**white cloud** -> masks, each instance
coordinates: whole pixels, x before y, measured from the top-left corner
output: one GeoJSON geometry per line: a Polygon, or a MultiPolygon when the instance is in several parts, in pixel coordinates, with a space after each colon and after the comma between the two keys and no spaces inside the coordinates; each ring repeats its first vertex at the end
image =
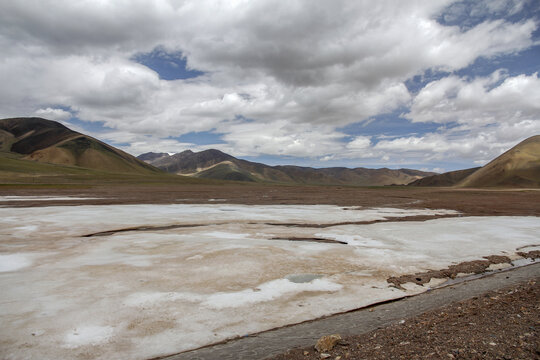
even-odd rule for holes
{"type": "Polygon", "coordinates": [[[537,100],[540,96],[540,81],[538,74],[510,76],[503,71],[497,71],[489,76],[470,79],[466,77],[449,76],[430,83],[423,88],[413,100],[409,112],[405,116],[413,122],[432,122],[442,124],[438,131],[421,136],[404,136],[391,139],[382,139],[374,146],[374,150],[388,154],[403,161],[416,158],[418,162],[438,162],[449,159],[458,162],[483,165],[529,136],[540,134],[540,105],[537,100]]]}
{"type": "Polygon", "coordinates": [[[304,157],[318,157],[333,153],[342,148],[344,144],[340,141],[344,136],[344,134],[333,131],[332,128],[321,126],[313,126],[306,124],[296,124],[292,125],[285,121],[281,120],[270,123],[260,123],[256,122],[246,123],[239,123],[228,127],[227,132],[222,138],[228,143],[227,148],[230,148],[230,152],[239,156],[267,154],[274,155],[284,155],[304,157]]]}
{"type": "Polygon", "coordinates": [[[370,148],[368,147],[371,145],[371,141],[370,137],[364,136],[357,136],[352,141],[347,144],[347,148],[355,150],[370,148]]]}
{"type": "Polygon", "coordinates": [[[431,122],[442,123],[455,122],[472,127],[492,124],[515,123],[526,120],[540,120],[540,80],[537,73],[530,75],[521,75],[510,77],[498,70],[490,76],[471,80],[454,76],[450,76],[426,85],[413,100],[410,112],[405,116],[413,122],[431,122]]]}
{"type": "Polygon", "coordinates": [[[70,119],[73,115],[68,111],[62,110],[64,109],[46,107],[48,108],[42,108],[35,111],[35,116],[40,117],[46,118],[52,120],[60,121],[64,121],[70,119]]]}
{"type": "MultiPolygon", "coordinates": [[[[101,121],[113,130],[109,138],[131,143],[125,149],[136,154],[150,149],[174,152],[191,145],[168,138],[195,131],[217,131],[227,143],[217,146],[239,156],[265,154],[316,157],[328,159],[351,158],[403,158],[383,151],[392,151],[389,140],[373,148],[359,137],[348,144],[342,140],[346,134],[336,129],[411,105],[408,117],[414,122],[433,121],[443,123],[459,120],[466,130],[510,116],[509,125],[538,119],[533,97],[538,94],[538,78],[524,75],[503,80],[448,78],[429,85],[413,99],[404,84],[406,80],[429,69],[452,71],[464,68],[478,58],[517,52],[532,46],[531,34],[538,27],[532,18],[513,23],[503,20],[487,20],[466,28],[441,25],[436,19],[446,10],[446,16],[462,17],[461,8],[448,8],[454,1],[353,1],[313,2],[308,0],[243,2],[202,0],[168,1],[31,1],[6,0],[0,3],[0,78],[0,117],[41,114],[46,117],[64,120],[68,115],[60,110],[69,107],[82,121],[101,121]],[[134,55],[150,51],[159,46],[168,51],[182,51],[190,67],[207,73],[195,79],[164,81],[152,70],[133,61],[134,55]],[[520,114],[504,106],[512,102],[523,106],[520,114]]],[[[483,2],[482,13],[502,13],[502,3],[483,2]]],[[[402,142],[413,149],[423,146],[425,151],[434,148],[411,139],[402,142]]],[[[511,10],[516,13],[524,4],[514,0],[511,10]]]]}
{"type": "Polygon", "coordinates": [[[484,165],[529,136],[540,134],[540,120],[524,120],[517,122],[510,122],[472,128],[468,127],[464,134],[461,127],[421,136],[400,137],[392,140],[383,140],[374,145],[374,150],[390,154],[404,162],[414,159],[418,162],[438,162],[449,159],[458,162],[480,165],[484,165]]]}

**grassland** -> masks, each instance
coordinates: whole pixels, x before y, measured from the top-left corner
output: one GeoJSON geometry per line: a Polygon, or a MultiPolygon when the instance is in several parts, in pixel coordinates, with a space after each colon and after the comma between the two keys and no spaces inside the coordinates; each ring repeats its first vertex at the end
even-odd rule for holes
{"type": "Polygon", "coordinates": [[[75,166],[46,163],[23,159],[23,156],[18,154],[5,152],[0,152],[0,186],[6,188],[7,186],[16,187],[42,186],[51,187],[78,186],[116,184],[120,185],[125,184],[162,184],[166,185],[183,184],[216,184],[220,181],[214,181],[187,177],[162,173],[154,173],[140,174],[102,171],[94,169],[75,166]]]}

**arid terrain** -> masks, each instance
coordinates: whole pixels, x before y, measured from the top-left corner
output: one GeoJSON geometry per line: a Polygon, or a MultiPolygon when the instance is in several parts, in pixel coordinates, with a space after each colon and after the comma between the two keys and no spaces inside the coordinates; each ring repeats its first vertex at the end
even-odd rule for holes
{"type": "MultiPolygon", "coordinates": [[[[254,296],[255,302],[254,308],[246,307],[246,311],[261,310],[259,322],[266,318],[264,314],[275,313],[269,303],[276,303],[275,297],[283,291],[293,291],[294,296],[279,305],[284,312],[279,316],[285,316],[293,309],[289,306],[302,306],[307,317],[298,317],[298,322],[329,314],[323,310],[333,293],[339,290],[340,297],[339,301],[332,301],[330,313],[350,309],[355,292],[347,289],[354,289],[360,284],[354,284],[354,276],[365,277],[367,273],[361,272],[348,252],[346,244],[357,246],[365,246],[383,249],[392,244],[394,235],[383,235],[389,231],[396,235],[402,231],[405,239],[397,241],[411,247],[403,253],[408,257],[412,256],[411,260],[400,259],[399,269],[390,270],[395,265],[382,263],[377,266],[390,266],[388,271],[380,274],[389,287],[378,295],[373,292],[374,299],[399,296],[401,285],[406,285],[408,295],[424,291],[439,282],[439,278],[452,277],[459,273],[468,273],[486,270],[489,266],[510,261],[504,253],[513,258],[516,248],[527,245],[523,252],[534,250],[540,242],[530,236],[537,221],[532,218],[540,215],[540,191],[533,189],[510,190],[506,189],[465,189],[393,187],[360,188],[337,186],[283,186],[230,184],[208,185],[181,185],[167,184],[125,185],[114,183],[113,184],[87,185],[74,184],[69,186],[55,185],[5,185],[0,188],[1,203],[2,207],[12,208],[11,215],[15,218],[32,217],[29,223],[18,230],[28,233],[31,238],[35,237],[31,231],[41,231],[44,236],[52,236],[53,242],[48,245],[44,238],[35,243],[21,242],[19,234],[4,244],[9,252],[18,249],[13,261],[34,261],[32,257],[24,257],[33,252],[46,256],[45,250],[56,256],[42,257],[45,262],[35,274],[26,270],[26,276],[37,284],[41,283],[39,276],[47,276],[45,270],[55,274],[61,268],[81,264],[74,268],[70,279],[62,280],[60,273],[54,276],[59,285],[64,281],[72,282],[75,287],[77,277],[83,279],[90,275],[96,279],[80,288],[73,292],[82,294],[89,290],[84,287],[98,286],[99,278],[105,276],[112,281],[108,286],[111,297],[104,298],[96,294],[96,303],[107,304],[112,309],[117,306],[113,299],[117,291],[126,296],[130,308],[145,310],[145,316],[139,319],[128,313],[126,309],[114,315],[118,318],[116,325],[104,325],[109,320],[104,320],[97,326],[82,326],[89,320],[83,321],[85,314],[80,314],[81,320],[75,333],[52,338],[61,347],[71,349],[76,356],[81,356],[85,352],[90,352],[95,357],[104,358],[110,355],[110,345],[105,348],[86,341],[105,341],[122,329],[124,335],[110,344],[128,349],[129,336],[147,336],[144,341],[149,341],[152,337],[160,340],[147,347],[148,354],[172,354],[183,349],[196,348],[212,340],[205,340],[201,343],[174,345],[175,341],[167,343],[163,342],[163,336],[179,325],[166,319],[179,309],[175,303],[181,304],[186,309],[190,309],[190,303],[203,302],[203,306],[208,307],[211,313],[217,309],[227,314],[240,314],[240,309],[230,312],[236,297],[241,295],[250,298],[254,296]],[[177,289],[178,284],[172,287],[175,272],[184,273],[191,270],[180,267],[187,256],[190,263],[200,262],[203,270],[217,265],[216,261],[233,261],[233,255],[237,259],[235,267],[245,264],[238,268],[239,273],[229,274],[237,278],[232,282],[224,282],[216,289],[211,276],[204,275],[209,289],[214,288],[221,292],[204,299],[201,295],[206,285],[190,280],[185,284],[194,290],[187,292],[177,289]],[[302,205],[317,205],[312,209],[319,209],[319,215],[295,219],[295,215],[282,214],[279,220],[265,220],[277,215],[263,214],[261,220],[235,220],[234,213],[229,211],[242,211],[244,205],[253,206],[252,211],[261,211],[256,207],[269,205],[292,206],[295,212],[303,210],[302,205]],[[433,244],[424,250],[425,254],[420,255],[418,246],[425,243],[424,237],[431,236],[436,240],[447,238],[453,241],[469,241],[462,237],[468,226],[479,226],[471,230],[471,236],[486,238],[492,234],[496,238],[492,249],[488,242],[475,250],[470,248],[460,256],[460,245],[446,254],[435,255],[434,251],[439,253],[442,245],[433,244]],[[190,236],[191,232],[196,236],[213,236],[217,242],[218,248],[202,253],[190,244],[190,248],[175,249],[179,243],[173,246],[169,239],[174,239],[178,236],[190,236]],[[218,216],[208,214],[208,219],[204,216],[198,219],[192,214],[184,220],[175,215],[171,218],[160,218],[159,206],[177,206],[173,204],[184,204],[188,206],[195,206],[194,210],[205,213],[204,206],[209,206],[218,216]],[[115,290],[115,283],[123,283],[121,276],[127,270],[130,277],[136,276],[141,281],[148,277],[153,282],[133,283],[130,289],[122,287],[115,290]],[[263,273],[253,272],[249,279],[240,279],[254,266],[269,269],[270,264],[263,261],[282,264],[271,271],[267,270],[263,273]],[[300,278],[300,284],[296,284],[296,275],[288,274],[328,274],[323,279],[313,282],[309,279],[300,278]],[[115,206],[133,205],[133,217],[126,217],[129,213],[113,215],[115,206]],[[312,252],[308,255],[304,254],[301,258],[279,255],[283,251],[294,253],[303,247],[312,252]],[[324,217],[324,205],[336,205],[345,212],[337,217],[333,210],[324,217]],[[241,234],[257,240],[252,250],[243,247],[241,234]],[[275,285],[283,286],[284,277],[299,289],[280,290],[272,289],[275,285]],[[427,267],[434,271],[426,273],[406,269],[418,269],[419,254],[426,263],[420,269],[427,267]],[[148,211],[158,211],[149,215],[149,220],[139,224],[137,219],[143,216],[144,206],[148,206],[148,211]],[[507,233],[521,234],[515,246],[503,235],[507,233]],[[354,214],[372,210],[375,217],[360,218],[357,222],[354,214]],[[157,293],[144,293],[153,289],[141,284],[159,284],[157,293]],[[470,225],[464,225],[460,231],[456,226],[459,221],[456,217],[462,217],[470,225]],[[255,259],[261,255],[258,265],[244,263],[246,259],[255,259]],[[453,268],[449,265],[459,263],[461,258],[472,262],[453,268]],[[278,242],[274,245],[266,242],[271,233],[278,242]],[[414,240],[405,234],[418,234],[418,245],[414,245],[414,240]],[[75,249],[59,257],[65,246],[75,249]],[[150,264],[156,265],[160,256],[159,265],[149,273],[147,269],[150,264]],[[106,207],[108,215],[92,213],[106,207]],[[63,225],[57,222],[53,213],[49,209],[56,209],[58,221],[64,221],[63,225]],[[437,235],[438,228],[450,230],[446,233],[437,235]],[[126,247],[125,241],[134,241],[134,247],[126,247]],[[151,305],[157,300],[157,305],[166,301],[167,307],[151,305]],[[260,283],[258,293],[249,290],[260,283]],[[92,220],[87,217],[95,216],[96,226],[91,226],[92,220]],[[356,231],[361,231],[361,236],[349,237],[356,231]],[[371,227],[382,221],[385,227],[371,227]],[[500,255],[482,260],[481,257],[490,255],[500,255]],[[327,292],[328,296],[318,297],[314,295],[327,292]],[[377,217],[382,210],[386,218],[377,217]],[[446,272],[445,265],[456,274],[446,272]],[[321,246],[325,247],[323,253],[316,249],[321,246]],[[94,211],[87,205],[98,205],[94,211]],[[231,252],[231,246],[235,248],[240,246],[236,252],[231,252]],[[408,216],[400,211],[409,211],[412,215],[408,216]],[[231,235],[240,236],[237,240],[232,240],[231,235]],[[85,210],[87,215],[75,215],[85,210]],[[113,218],[121,215],[117,224],[113,218]],[[222,219],[215,224],[213,218],[222,219]],[[270,244],[260,248],[255,247],[263,244],[270,244]],[[163,344],[161,348],[156,348],[156,344],[163,344]],[[364,243],[368,239],[377,239],[375,243],[370,240],[364,243]],[[71,215],[70,206],[75,206],[71,215]],[[451,221],[446,224],[436,221],[451,221]],[[161,250],[168,251],[159,256],[161,250]],[[293,240],[280,243],[279,240],[293,240]],[[66,233],[62,236],[58,229],[66,233]],[[423,220],[429,220],[424,226],[423,220]],[[411,224],[405,227],[399,224],[411,224]],[[84,340],[85,337],[96,340],[84,340]],[[108,217],[108,220],[97,220],[108,217]],[[16,258],[20,252],[22,257],[16,258]],[[392,278],[392,274],[400,275],[392,278]],[[339,283],[331,282],[337,279],[339,283]],[[492,216],[500,217],[495,220],[492,216]],[[361,228],[357,226],[371,226],[361,228]],[[509,243],[503,246],[504,241],[509,243]],[[221,250],[222,254],[216,257],[221,250]]],[[[426,330],[417,325],[431,321],[441,325],[443,329],[450,328],[455,321],[448,323],[439,319],[437,311],[426,315],[430,320],[419,320],[416,326],[419,334],[426,330]]],[[[235,325],[233,331],[226,330],[231,323],[224,320],[222,330],[216,329],[216,333],[221,334],[215,339],[220,341],[235,334],[241,334],[242,324],[235,325]]],[[[338,348],[332,354],[333,358],[342,357],[363,358],[378,351],[358,355],[349,348],[338,348]]],[[[286,355],[292,358],[319,358],[320,354],[316,353],[311,349],[302,349],[286,355]]],[[[453,339],[453,331],[434,334],[440,343],[446,335],[447,342],[458,341],[453,339]]],[[[392,348],[396,345],[391,340],[393,335],[378,335],[382,342],[392,348]]],[[[498,303],[495,295],[495,303],[500,307],[516,305],[507,299],[498,303]]],[[[12,350],[18,346],[15,338],[5,343],[12,350]]],[[[63,326],[69,326],[68,317],[57,324],[61,330],[63,326]]],[[[79,305],[77,301],[69,306],[70,313],[74,313],[79,305]]],[[[65,291],[67,283],[61,287],[54,291],[55,296],[65,291]]],[[[528,355],[534,350],[534,343],[527,342],[528,355]]],[[[247,333],[269,328],[253,326],[252,330],[246,329],[247,333]]],[[[40,287],[33,290],[47,294],[49,290],[40,287]]],[[[524,288],[527,296],[534,297],[536,293],[524,288]]],[[[48,350],[46,357],[56,356],[54,350],[48,350]]],[[[484,309],[483,305],[473,304],[473,308],[484,309]]],[[[396,257],[387,252],[384,256],[390,259],[396,257]]],[[[253,213],[251,218],[258,219],[260,215],[253,213]]],[[[453,348],[448,351],[455,356],[463,353],[453,353],[453,348]]],[[[447,354],[442,349],[434,354],[447,354]]],[[[28,303],[25,307],[40,308],[28,303]]],[[[274,326],[288,323],[277,321],[274,326]]],[[[201,272],[197,271],[194,276],[201,277],[201,272]]],[[[391,334],[396,329],[390,328],[387,332],[391,334]]],[[[518,358],[525,353],[515,352],[518,358]]],[[[389,353],[380,358],[395,356],[389,353]]],[[[16,277],[5,284],[12,284],[16,277]]],[[[527,310],[525,302],[530,300],[521,300],[527,310]]],[[[203,320],[190,319],[196,323],[203,320]]],[[[510,354],[506,349],[501,354],[510,354]]],[[[46,332],[48,337],[55,334],[46,332]]],[[[499,331],[509,331],[501,327],[499,331]]],[[[42,336],[40,342],[48,338],[42,336]]],[[[349,339],[349,344],[357,340],[349,339]]],[[[53,293],[48,294],[50,300],[53,293]]],[[[99,317],[92,316],[96,321],[99,317]]],[[[39,335],[44,330],[38,330],[39,335]]],[[[399,342],[411,341],[406,339],[399,342]]],[[[491,330],[498,337],[495,330],[491,330]]]]}
{"type": "Polygon", "coordinates": [[[283,354],[270,358],[274,360],[291,360],[328,358],[333,360],[386,359],[540,359],[540,308],[539,304],[540,292],[540,278],[535,278],[515,286],[506,287],[463,301],[451,304],[399,322],[391,326],[360,335],[344,337],[340,345],[322,355],[312,347],[291,350],[283,354]]]}
{"type": "MultiPolygon", "coordinates": [[[[81,201],[76,200],[57,202],[65,205],[88,204],[161,204],[184,203],[189,204],[213,202],[244,204],[329,204],[343,206],[359,206],[368,207],[393,206],[403,208],[453,209],[470,216],[516,215],[531,216],[540,216],[540,189],[479,189],[380,187],[367,188],[332,186],[308,186],[225,184],[216,185],[178,184],[154,184],[136,185],[115,183],[111,185],[83,185],[79,184],[69,185],[0,185],[0,196],[12,195],[25,196],[76,196],[91,197],[96,199],[81,201]]],[[[27,201],[23,206],[47,206],[56,203],[53,201],[27,201]]],[[[6,205],[15,205],[7,202],[6,205]]]]}

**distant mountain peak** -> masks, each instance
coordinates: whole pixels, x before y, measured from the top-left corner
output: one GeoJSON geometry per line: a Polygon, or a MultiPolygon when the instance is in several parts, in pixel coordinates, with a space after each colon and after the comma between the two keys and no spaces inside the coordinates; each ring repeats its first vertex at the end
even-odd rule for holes
{"type": "Polygon", "coordinates": [[[187,150],[170,156],[157,158],[148,162],[157,167],[168,172],[177,174],[210,179],[245,181],[254,181],[276,183],[294,183],[318,185],[347,185],[370,186],[398,184],[406,184],[419,178],[434,174],[417,170],[405,169],[396,170],[384,168],[380,169],[372,169],[360,168],[352,169],[341,167],[319,169],[289,165],[279,166],[271,166],[239,159],[216,149],[209,149],[198,152],[194,152],[187,150]]]}

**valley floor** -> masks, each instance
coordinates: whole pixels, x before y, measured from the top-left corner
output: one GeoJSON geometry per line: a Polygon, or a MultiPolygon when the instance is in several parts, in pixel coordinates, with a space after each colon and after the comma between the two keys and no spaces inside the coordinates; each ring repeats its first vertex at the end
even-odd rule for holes
{"type": "MultiPolygon", "coordinates": [[[[434,189],[260,186],[132,186],[77,188],[32,188],[3,186],[0,190],[0,284],[4,290],[0,296],[2,323],[10,325],[0,330],[2,339],[0,354],[7,358],[59,358],[148,358],[181,352],[227,339],[354,309],[378,302],[424,292],[444,281],[438,276],[415,282],[400,281],[388,283],[388,278],[444,268],[463,261],[476,261],[486,255],[506,255],[508,261],[524,261],[517,253],[521,251],[537,251],[540,246],[540,191],[470,190],[434,189]]],[[[487,264],[498,268],[497,260],[487,264]]]]}
{"type": "Polygon", "coordinates": [[[140,185],[115,183],[110,185],[105,184],[99,185],[70,184],[66,185],[0,185],[0,196],[62,196],[89,197],[94,199],[81,201],[76,199],[69,201],[27,201],[22,205],[16,201],[3,203],[12,206],[35,206],[93,204],[99,205],[118,204],[171,204],[230,203],[252,205],[296,204],[313,205],[327,204],[345,206],[386,207],[443,209],[452,209],[471,216],[492,216],[496,215],[517,216],[540,216],[540,188],[532,189],[464,189],[408,187],[381,187],[365,188],[338,186],[281,186],[242,184],[205,185],[187,184],[174,185],[169,183],[140,185]]]}

